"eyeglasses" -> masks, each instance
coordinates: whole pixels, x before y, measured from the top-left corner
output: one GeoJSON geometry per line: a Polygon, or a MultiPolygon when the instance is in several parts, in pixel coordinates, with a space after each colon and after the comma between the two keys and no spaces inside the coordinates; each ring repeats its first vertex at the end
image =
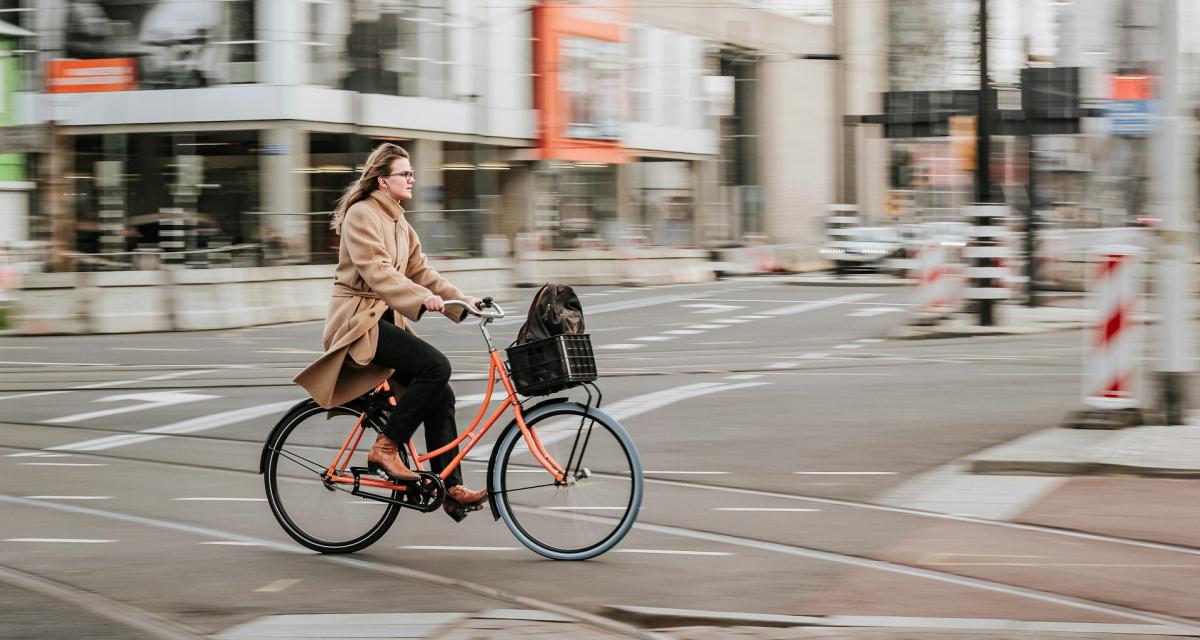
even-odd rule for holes
{"type": "Polygon", "coordinates": [[[415,175],[413,171],[410,170],[389,174],[383,177],[386,177],[400,176],[407,181],[413,180],[415,175]]]}

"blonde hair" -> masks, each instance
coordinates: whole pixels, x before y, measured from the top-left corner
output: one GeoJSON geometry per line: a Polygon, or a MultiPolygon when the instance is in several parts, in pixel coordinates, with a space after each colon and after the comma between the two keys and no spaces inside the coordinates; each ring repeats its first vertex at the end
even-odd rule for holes
{"type": "Polygon", "coordinates": [[[390,171],[393,161],[400,158],[409,158],[408,152],[398,145],[391,143],[383,143],[374,149],[368,157],[359,178],[347,187],[338,201],[332,215],[331,226],[336,233],[340,235],[341,224],[347,211],[352,205],[369,197],[372,192],[377,189],[377,178],[387,175],[390,171]]]}

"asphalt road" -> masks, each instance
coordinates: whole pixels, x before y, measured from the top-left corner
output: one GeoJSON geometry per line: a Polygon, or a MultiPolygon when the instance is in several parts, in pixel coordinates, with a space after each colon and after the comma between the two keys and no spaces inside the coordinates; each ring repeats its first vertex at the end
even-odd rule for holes
{"type": "MultiPolygon", "coordinates": [[[[0,637],[62,637],[51,622],[74,608],[95,637],[207,636],[271,615],[475,612],[518,608],[631,620],[612,606],[768,614],[934,617],[1116,624],[1189,624],[1200,617],[1194,597],[1200,559],[1186,549],[1144,549],[1113,540],[1079,540],[1047,530],[1020,530],[876,506],[881,496],[922,473],[986,447],[1053,425],[1079,404],[1081,333],[915,341],[886,340],[889,329],[908,319],[905,289],[795,286],[782,279],[761,278],[639,289],[580,287],[588,329],[597,348],[605,406],[618,415],[637,443],[649,484],[638,526],[614,552],[585,563],[556,563],[532,554],[485,511],[456,524],[441,514],[403,513],[387,537],[349,559],[316,556],[291,543],[265,505],[257,463],[264,438],[284,408],[304,397],[289,379],[319,353],[321,322],[211,332],[0,339],[0,503],[0,586],[21,596],[0,620],[0,637]],[[1071,563],[956,562],[997,551],[1006,558],[1047,557],[1048,549],[1071,554],[1071,563]],[[1151,572],[1179,572],[1175,581],[1150,580],[1151,572]]],[[[463,427],[478,408],[487,362],[478,329],[429,316],[417,331],[451,356],[463,427]]],[[[504,345],[516,334],[532,291],[526,289],[492,333],[504,345]]],[[[482,486],[484,464],[464,466],[469,485],[482,486]]]]}

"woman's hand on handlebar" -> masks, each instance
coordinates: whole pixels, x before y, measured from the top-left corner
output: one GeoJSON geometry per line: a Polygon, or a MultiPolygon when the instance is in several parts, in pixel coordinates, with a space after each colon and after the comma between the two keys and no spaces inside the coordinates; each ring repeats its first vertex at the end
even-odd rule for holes
{"type": "Polygon", "coordinates": [[[426,310],[440,312],[445,311],[445,301],[439,295],[432,295],[424,300],[423,305],[426,310]]]}

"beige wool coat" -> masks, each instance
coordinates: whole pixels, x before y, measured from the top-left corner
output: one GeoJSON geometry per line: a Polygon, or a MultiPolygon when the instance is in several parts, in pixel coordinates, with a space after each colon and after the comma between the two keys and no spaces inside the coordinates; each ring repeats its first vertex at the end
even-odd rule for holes
{"type": "MultiPolygon", "coordinates": [[[[322,407],[329,408],[348,402],[371,390],[389,377],[394,370],[371,363],[378,343],[378,321],[390,306],[397,325],[415,334],[408,321],[418,321],[424,312],[423,301],[432,294],[447,299],[466,299],[465,295],[428,264],[415,231],[405,218],[403,208],[383,192],[377,190],[349,208],[341,222],[339,258],[323,338],[325,353],[293,379],[322,407]]],[[[443,314],[460,323],[467,313],[460,307],[450,307],[443,314]]]]}

